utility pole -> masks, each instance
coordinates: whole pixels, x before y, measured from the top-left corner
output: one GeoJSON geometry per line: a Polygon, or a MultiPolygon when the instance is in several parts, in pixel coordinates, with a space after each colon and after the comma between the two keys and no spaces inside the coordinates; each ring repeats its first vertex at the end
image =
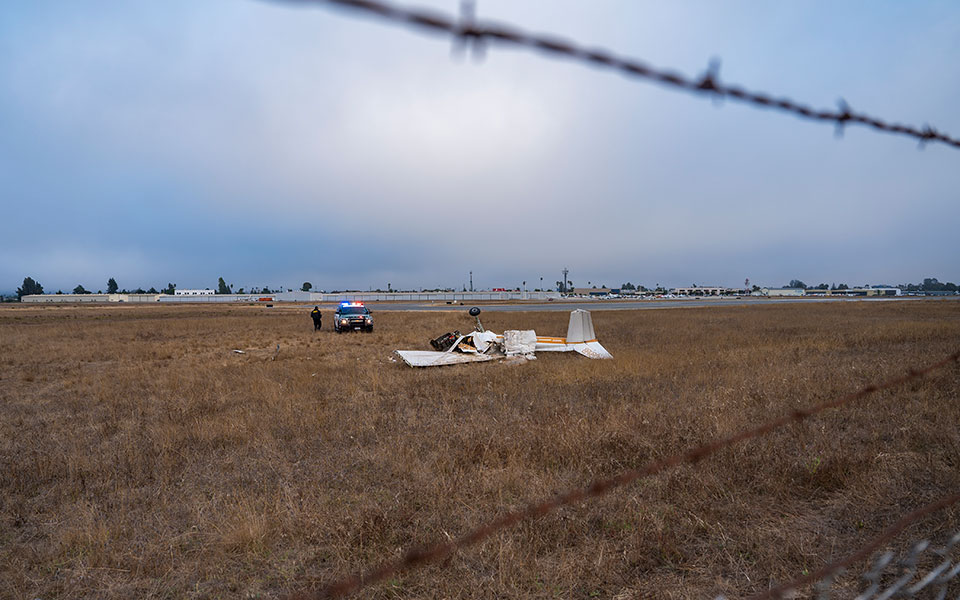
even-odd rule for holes
{"type": "Polygon", "coordinates": [[[469,272],[470,284],[470,291],[472,292],[474,291],[472,275],[472,271],[469,272]]]}
{"type": "Polygon", "coordinates": [[[563,278],[564,276],[563,283],[563,293],[567,293],[567,282],[568,270],[566,267],[562,270],[563,278]]]}

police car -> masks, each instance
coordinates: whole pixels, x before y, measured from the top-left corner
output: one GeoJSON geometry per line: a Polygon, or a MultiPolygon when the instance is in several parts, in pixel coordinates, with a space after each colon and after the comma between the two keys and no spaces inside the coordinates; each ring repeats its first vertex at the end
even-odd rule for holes
{"type": "Polygon", "coordinates": [[[342,333],[343,331],[358,330],[369,332],[373,332],[373,319],[369,309],[359,302],[342,302],[337,307],[334,314],[334,328],[337,333],[342,333]]]}

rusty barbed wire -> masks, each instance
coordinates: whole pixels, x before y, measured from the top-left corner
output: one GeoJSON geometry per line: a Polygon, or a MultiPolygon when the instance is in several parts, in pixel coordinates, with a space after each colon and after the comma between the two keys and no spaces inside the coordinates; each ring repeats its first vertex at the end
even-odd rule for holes
{"type": "Polygon", "coordinates": [[[708,94],[715,98],[729,99],[762,108],[778,110],[809,120],[834,123],[839,135],[848,124],[858,124],[888,133],[908,136],[917,139],[921,146],[929,142],[940,142],[960,149],[960,140],[940,132],[928,124],[922,128],[889,122],[866,114],[853,111],[843,99],[839,100],[837,109],[816,109],[788,98],[779,98],[767,93],[751,91],[739,86],[721,83],[718,74],[718,63],[712,62],[704,75],[699,78],[691,78],[674,71],[652,67],[637,59],[619,56],[603,49],[585,47],[573,41],[549,34],[535,34],[508,24],[475,20],[472,3],[463,4],[461,18],[433,10],[403,7],[380,0],[275,0],[287,3],[328,5],[351,9],[424,30],[452,35],[456,49],[471,45],[478,55],[482,55],[488,41],[532,49],[556,56],[568,58],[599,67],[615,70],[627,76],[649,80],[666,86],[697,94],[708,94]]]}
{"type": "MultiPolygon", "coordinates": [[[[829,586],[833,578],[854,564],[867,558],[873,554],[883,545],[908,526],[924,517],[960,501],[960,491],[909,513],[890,526],[870,542],[854,553],[803,577],[788,583],[777,586],[765,592],[752,596],[747,600],[767,600],[787,598],[792,592],[809,585],[821,582],[820,598],[829,598],[829,586]]],[[[879,596],[884,598],[899,597],[913,597],[918,592],[930,585],[945,585],[960,573],[960,565],[953,569],[949,561],[942,562],[916,584],[904,591],[904,587],[917,575],[916,562],[918,555],[928,548],[928,544],[921,543],[916,545],[908,558],[900,563],[903,571],[895,582],[879,596]]],[[[872,597],[880,589],[880,579],[886,566],[890,563],[893,555],[885,554],[878,559],[873,568],[863,576],[872,585],[856,598],[863,599],[872,597]]],[[[953,536],[942,551],[945,557],[960,540],[960,533],[953,536]]],[[[722,596],[716,600],[724,600],[722,596]]]]}
{"type": "Polygon", "coordinates": [[[923,377],[931,372],[960,360],[960,350],[941,360],[921,368],[908,369],[907,374],[876,384],[868,385],[850,394],[803,409],[795,409],[787,415],[672,456],[652,462],[642,468],[627,470],[613,477],[597,479],[585,487],[564,492],[548,500],[529,504],[524,508],[506,513],[455,539],[409,550],[398,559],[387,561],[364,573],[353,575],[330,584],[315,592],[296,594],[293,598],[332,598],[346,596],[400,572],[442,559],[464,548],[474,545],[500,531],[525,520],[541,517],[558,509],[588,499],[599,497],[642,478],[649,477],[680,465],[693,464],[723,449],[748,440],[759,437],[790,424],[803,421],[828,409],[839,407],[877,392],[893,388],[923,377]]]}

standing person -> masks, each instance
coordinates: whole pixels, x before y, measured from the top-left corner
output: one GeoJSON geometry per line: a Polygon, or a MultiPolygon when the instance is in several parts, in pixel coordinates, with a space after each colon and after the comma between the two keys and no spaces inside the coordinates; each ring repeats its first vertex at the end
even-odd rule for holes
{"type": "Polygon", "coordinates": [[[321,329],[321,320],[322,316],[318,306],[314,306],[316,307],[310,313],[313,320],[314,326],[315,331],[321,329]]]}

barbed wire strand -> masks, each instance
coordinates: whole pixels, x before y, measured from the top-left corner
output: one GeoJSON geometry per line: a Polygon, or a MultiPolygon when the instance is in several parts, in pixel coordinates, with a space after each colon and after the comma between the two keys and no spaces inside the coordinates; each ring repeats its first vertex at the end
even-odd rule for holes
{"type": "Polygon", "coordinates": [[[777,586],[763,593],[752,596],[747,600],[765,600],[786,598],[793,591],[837,574],[848,567],[860,561],[868,558],[882,546],[911,524],[930,514],[952,505],[960,501],[960,491],[914,511],[906,515],[890,526],[870,542],[851,555],[825,566],[819,570],[788,583],[777,586]]]}
{"type": "Polygon", "coordinates": [[[779,98],[767,93],[751,91],[739,86],[721,83],[718,74],[718,63],[712,62],[704,75],[698,79],[687,77],[674,71],[652,67],[637,59],[619,56],[603,49],[586,47],[569,40],[550,34],[535,34],[508,24],[475,20],[472,10],[466,10],[461,18],[433,10],[403,7],[378,0],[274,0],[299,4],[324,4],[355,10],[420,29],[452,35],[455,42],[462,46],[471,41],[476,52],[483,53],[485,40],[528,48],[556,56],[565,57],[599,67],[612,69],[630,77],[650,80],[660,84],[697,94],[708,94],[719,99],[729,99],[758,107],[777,110],[810,120],[835,123],[837,134],[842,134],[846,125],[855,123],[879,131],[916,138],[922,146],[929,142],[940,142],[960,149],[960,140],[949,136],[926,124],[923,128],[888,122],[866,114],[853,111],[845,101],[840,99],[836,110],[818,110],[787,98],[779,98]]]}
{"type": "Polygon", "coordinates": [[[461,549],[475,545],[499,531],[525,520],[541,517],[562,507],[605,495],[615,489],[684,464],[693,464],[723,449],[748,440],[759,437],[790,424],[800,422],[826,410],[842,406],[872,394],[900,386],[960,360],[960,350],[941,360],[921,368],[912,368],[904,375],[876,384],[868,385],[847,395],[806,408],[793,410],[787,415],[672,456],[652,462],[641,468],[628,470],[612,477],[597,479],[586,487],[563,492],[548,500],[529,504],[524,508],[506,513],[495,519],[477,527],[459,538],[409,550],[398,559],[387,561],[364,573],[347,577],[312,593],[295,594],[293,598],[326,598],[346,596],[407,569],[416,568],[451,555],[461,549]]]}

